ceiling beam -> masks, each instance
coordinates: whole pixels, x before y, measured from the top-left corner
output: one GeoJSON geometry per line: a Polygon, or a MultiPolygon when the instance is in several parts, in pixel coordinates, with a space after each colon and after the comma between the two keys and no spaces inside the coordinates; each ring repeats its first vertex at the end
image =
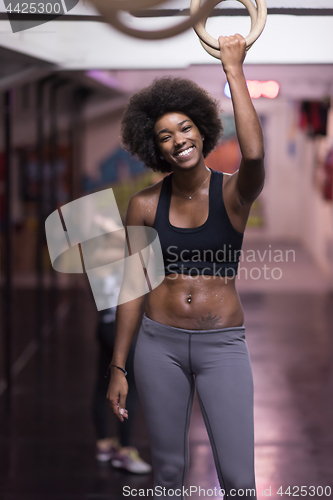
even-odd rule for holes
{"type": "MultiPolygon", "coordinates": [[[[333,9],[307,8],[268,8],[267,11],[268,15],[279,15],[314,16],[333,16],[333,9]]],[[[146,9],[148,10],[131,11],[131,14],[136,17],[160,17],[183,16],[190,16],[190,9],[146,9]]],[[[249,15],[247,9],[243,8],[215,8],[211,13],[209,17],[230,16],[245,16],[249,15]]]]}
{"type": "MultiPolygon", "coordinates": [[[[10,13],[10,20],[21,21],[47,21],[51,19],[54,21],[71,21],[84,22],[88,21],[97,22],[106,22],[102,16],[98,15],[83,15],[67,14],[54,18],[54,14],[32,14],[10,13]]],[[[304,16],[333,16],[333,9],[327,8],[268,8],[268,15],[281,15],[304,16]]],[[[181,16],[189,16],[190,13],[189,9],[146,9],[138,11],[131,11],[132,16],[140,18],[155,18],[181,16]]],[[[226,9],[217,8],[212,11],[209,17],[231,16],[233,17],[244,16],[248,16],[248,9],[238,8],[224,8],[226,9]]],[[[0,12],[0,20],[9,20],[7,13],[0,12]]]]}

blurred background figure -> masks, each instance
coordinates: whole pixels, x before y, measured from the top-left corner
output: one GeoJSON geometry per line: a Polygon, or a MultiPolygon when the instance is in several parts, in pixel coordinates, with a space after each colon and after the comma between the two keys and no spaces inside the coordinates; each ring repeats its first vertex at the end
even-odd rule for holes
{"type": "Polygon", "coordinates": [[[130,418],[120,422],[117,418],[117,431],[114,437],[110,437],[110,420],[116,420],[111,412],[106,396],[109,380],[109,366],[113,352],[116,308],[111,308],[99,312],[96,336],[99,347],[97,374],[96,383],[93,400],[93,418],[97,437],[96,448],[96,459],[101,462],[105,462],[111,460],[111,464],[117,468],[123,468],[130,472],[140,474],[145,474],[151,472],[151,466],[141,459],[138,451],[135,447],[131,446],[131,433],[133,422],[135,418],[135,409],[137,401],[137,394],[134,377],[133,366],[134,352],[135,346],[133,342],[130,350],[126,366],[128,383],[130,387],[127,400],[127,407],[130,418]]]}
{"type": "MultiPolygon", "coordinates": [[[[98,318],[96,332],[98,348],[97,377],[93,397],[93,420],[97,439],[96,446],[96,459],[100,462],[110,461],[113,467],[124,469],[131,473],[144,474],[151,472],[152,467],[141,458],[137,449],[131,445],[131,435],[135,418],[136,405],[138,401],[133,368],[135,345],[135,338],[131,346],[126,367],[128,382],[131,386],[128,396],[128,411],[130,418],[120,422],[112,413],[106,396],[110,375],[109,367],[113,353],[116,312],[116,306],[98,311],[98,318]]],[[[124,230],[115,221],[108,217],[97,215],[92,223],[106,232],[102,237],[92,241],[93,245],[91,258],[95,267],[93,288],[95,297],[105,304],[117,304],[122,279],[121,262],[124,257],[124,230]],[[112,267],[112,272],[107,265],[119,261],[118,272],[112,267]]]]}

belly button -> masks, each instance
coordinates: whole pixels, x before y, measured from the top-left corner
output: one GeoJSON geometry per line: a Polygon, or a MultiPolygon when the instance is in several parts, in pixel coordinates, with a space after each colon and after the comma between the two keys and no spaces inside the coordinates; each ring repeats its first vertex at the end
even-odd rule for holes
{"type": "Polygon", "coordinates": [[[192,294],[189,294],[187,300],[188,303],[190,304],[192,300],[191,295],[192,294]]]}

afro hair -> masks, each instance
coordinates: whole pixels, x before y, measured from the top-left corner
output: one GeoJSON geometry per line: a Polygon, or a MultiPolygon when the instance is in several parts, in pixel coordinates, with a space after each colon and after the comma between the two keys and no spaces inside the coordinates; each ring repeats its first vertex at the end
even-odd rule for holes
{"type": "Polygon", "coordinates": [[[170,77],[164,77],[155,80],[149,87],[143,89],[132,96],[124,112],[121,125],[121,138],[124,148],[134,156],[138,157],[146,166],[156,171],[165,172],[171,172],[171,167],[165,160],[161,159],[154,133],[154,127],[157,119],[168,112],[181,112],[188,116],[198,128],[200,132],[205,138],[203,149],[204,158],[213,150],[222,135],[223,131],[218,102],[209,95],[206,91],[190,80],[170,77]]]}

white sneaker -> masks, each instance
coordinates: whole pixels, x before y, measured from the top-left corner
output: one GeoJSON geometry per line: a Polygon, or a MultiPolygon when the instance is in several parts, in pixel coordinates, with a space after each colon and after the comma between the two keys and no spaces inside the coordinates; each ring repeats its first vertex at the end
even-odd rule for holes
{"type": "Polygon", "coordinates": [[[120,448],[119,440],[116,438],[105,438],[97,441],[96,446],[96,454],[95,456],[97,460],[101,462],[105,462],[110,460],[118,456],[118,452],[120,448]]]}
{"type": "Polygon", "coordinates": [[[132,447],[124,447],[119,450],[117,454],[116,458],[111,460],[111,464],[116,468],[121,468],[125,469],[130,472],[137,474],[145,474],[150,473],[152,469],[151,465],[147,463],[140,457],[137,449],[132,447]]]}

